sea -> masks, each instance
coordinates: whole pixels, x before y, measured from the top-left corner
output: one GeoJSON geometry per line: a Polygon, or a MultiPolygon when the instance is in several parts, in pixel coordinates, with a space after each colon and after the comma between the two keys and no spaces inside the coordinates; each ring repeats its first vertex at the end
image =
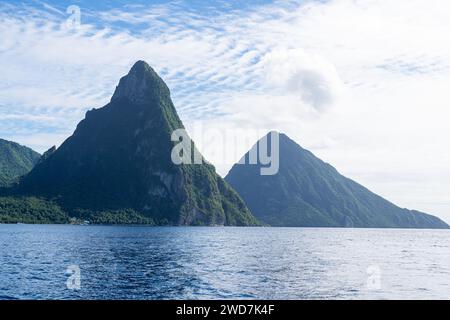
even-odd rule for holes
{"type": "Polygon", "coordinates": [[[362,229],[231,227],[158,227],[122,226],[29,225],[0,225],[0,299],[57,299],[108,300],[112,299],[141,300],[224,299],[264,300],[331,299],[450,299],[450,230],[362,229]]]}

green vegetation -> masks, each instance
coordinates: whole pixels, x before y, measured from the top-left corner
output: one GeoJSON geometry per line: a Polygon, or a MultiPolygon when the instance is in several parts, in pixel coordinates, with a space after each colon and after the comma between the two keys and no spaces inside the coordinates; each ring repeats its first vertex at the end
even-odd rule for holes
{"type": "Polygon", "coordinates": [[[69,222],[69,217],[57,204],[33,197],[0,197],[0,223],[16,223],[39,224],[63,224],[69,222]]]}
{"type": "Polygon", "coordinates": [[[9,185],[17,181],[19,177],[29,172],[39,160],[40,156],[39,154],[28,148],[20,145],[16,143],[0,139],[0,187],[9,185]]]}
{"type": "Polygon", "coordinates": [[[168,223],[164,221],[159,221],[156,224],[152,219],[141,214],[132,209],[113,210],[107,211],[92,211],[80,209],[71,212],[71,217],[77,218],[77,220],[88,221],[92,224],[128,225],[164,225],[168,223]]]}
{"type": "Polygon", "coordinates": [[[278,174],[271,176],[261,176],[260,171],[261,165],[235,165],[227,176],[226,181],[237,190],[253,213],[261,222],[274,226],[311,227],[415,228],[448,228],[447,224],[433,216],[419,212],[400,208],[363,187],[357,183],[339,174],[337,170],[330,165],[322,161],[290,139],[286,135],[280,134],[280,166],[278,174]]]}
{"type": "Polygon", "coordinates": [[[9,194],[24,196],[34,196],[46,199],[52,199],[72,217],[81,218],[97,223],[117,224],[130,223],[185,225],[258,225],[257,221],[237,194],[215,171],[211,164],[175,165],[170,158],[174,143],[171,139],[172,132],[176,129],[182,129],[183,125],[170,98],[170,91],[164,82],[147,63],[139,61],[133,67],[127,76],[122,78],[109,104],[102,108],[89,111],[71,136],[57,149],[51,148],[32,169],[9,194]]]}
{"type": "Polygon", "coordinates": [[[94,224],[127,225],[131,224],[142,225],[169,225],[168,221],[164,219],[156,222],[149,218],[131,209],[114,210],[106,211],[93,211],[76,209],[72,211],[67,211],[61,208],[57,203],[34,197],[0,197],[0,223],[10,224],[14,223],[37,224],[61,224],[74,223],[79,224],[85,221],[89,221],[89,223],[94,224]]]}

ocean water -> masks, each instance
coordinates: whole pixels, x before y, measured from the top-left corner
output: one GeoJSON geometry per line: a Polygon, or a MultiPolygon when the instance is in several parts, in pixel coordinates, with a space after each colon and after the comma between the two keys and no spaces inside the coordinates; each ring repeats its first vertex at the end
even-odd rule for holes
{"type": "Polygon", "coordinates": [[[0,299],[450,299],[450,230],[321,229],[291,228],[219,228],[75,226],[37,225],[0,225],[0,299]]]}

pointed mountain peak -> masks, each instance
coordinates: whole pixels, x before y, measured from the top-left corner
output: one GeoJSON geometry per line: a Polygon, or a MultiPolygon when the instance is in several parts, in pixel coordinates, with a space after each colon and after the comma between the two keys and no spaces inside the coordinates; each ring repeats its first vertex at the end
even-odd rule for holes
{"type": "Polygon", "coordinates": [[[258,225],[257,221],[237,194],[215,171],[214,167],[207,163],[187,165],[183,164],[177,165],[173,160],[174,143],[172,136],[173,131],[184,127],[171,100],[169,90],[163,81],[147,63],[139,60],[120,81],[111,102],[102,108],[91,110],[78,125],[74,133],[59,148],[47,151],[43,161],[22,179],[14,192],[18,195],[32,195],[53,200],[73,214],[94,222],[107,223],[143,223],[190,225],[258,225]]]}
{"type": "MultiPolygon", "coordinates": [[[[318,158],[312,153],[306,149],[302,149],[297,143],[286,135],[280,133],[279,164],[279,171],[272,175],[262,173],[261,168],[265,164],[252,165],[251,160],[233,166],[225,179],[240,195],[252,212],[262,223],[274,226],[293,227],[349,227],[372,228],[450,228],[446,223],[435,217],[419,212],[402,209],[370,191],[366,188],[340,174],[335,168],[318,158]]],[[[266,140],[272,140],[268,137],[274,134],[273,130],[266,136],[266,140]]],[[[271,152],[271,166],[276,161],[271,152]]],[[[245,156],[252,153],[251,149],[245,156]]]]}
{"type": "Polygon", "coordinates": [[[291,140],[287,135],[281,132],[274,130],[272,130],[268,132],[262,139],[267,138],[276,138],[278,136],[280,140],[286,140],[284,141],[291,140]]]}
{"type": "Polygon", "coordinates": [[[276,141],[278,142],[280,147],[283,146],[283,147],[288,146],[296,146],[301,148],[297,143],[284,133],[274,130],[273,130],[269,132],[263,137],[258,141],[258,144],[264,143],[268,143],[269,150],[271,149],[270,144],[271,146],[271,143],[276,141]]]}
{"type": "Polygon", "coordinates": [[[278,139],[280,146],[280,147],[284,148],[286,147],[300,151],[308,151],[301,146],[301,145],[291,138],[286,134],[285,133],[272,130],[265,137],[260,140],[265,139],[269,141],[272,139],[278,139]]]}
{"type": "Polygon", "coordinates": [[[141,77],[145,75],[153,77],[158,79],[161,80],[157,74],[154,70],[149,64],[142,60],[139,60],[134,64],[130,70],[128,75],[134,75],[140,77],[141,77]]]}
{"type": "Polygon", "coordinates": [[[117,86],[111,101],[121,98],[126,98],[133,103],[142,105],[149,101],[162,96],[166,97],[170,96],[169,88],[149,64],[141,60],[135,63],[127,75],[121,78],[118,86],[117,86]]]}

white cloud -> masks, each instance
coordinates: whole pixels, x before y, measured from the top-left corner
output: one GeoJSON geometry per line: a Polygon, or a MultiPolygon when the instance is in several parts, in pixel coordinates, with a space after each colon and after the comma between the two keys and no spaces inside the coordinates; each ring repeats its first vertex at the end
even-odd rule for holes
{"type": "Polygon", "coordinates": [[[322,110],[329,106],[334,104],[343,88],[343,86],[335,68],[332,64],[316,55],[309,55],[300,49],[277,49],[266,54],[262,61],[263,64],[266,69],[266,79],[268,83],[282,89],[285,94],[293,94],[298,96],[306,103],[312,106],[318,110],[322,110]]]}

